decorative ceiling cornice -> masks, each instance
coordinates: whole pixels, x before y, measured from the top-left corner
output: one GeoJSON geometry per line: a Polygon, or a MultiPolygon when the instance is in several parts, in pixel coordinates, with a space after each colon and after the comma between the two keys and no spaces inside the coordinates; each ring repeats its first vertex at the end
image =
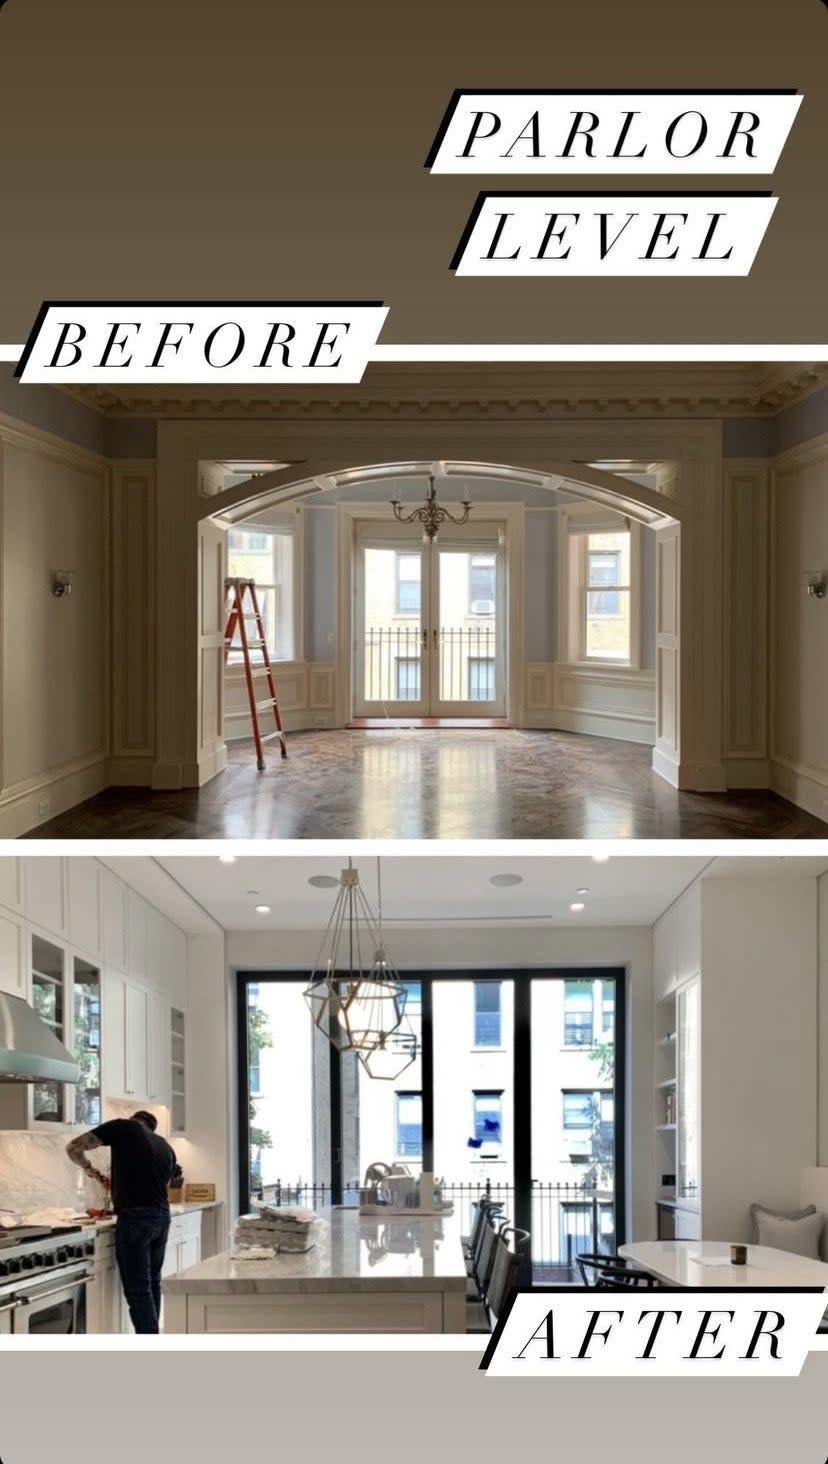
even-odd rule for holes
{"type": "Polygon", "coordinates": [[[688,417],[772,416],[828,382],[828,362],[790,365],[719,363],[618,364],[526,366],[499,365],[466,367],[430,365],[369,369],[360,385],[314,390],[302,387],[227,393],[226,389],[182,387],[159,393],[145,386],[73,387],[71,394],[107,417],[133,417],[203,419],[343,418],[416,419],[623,417],[681,416],[688,417]]]}

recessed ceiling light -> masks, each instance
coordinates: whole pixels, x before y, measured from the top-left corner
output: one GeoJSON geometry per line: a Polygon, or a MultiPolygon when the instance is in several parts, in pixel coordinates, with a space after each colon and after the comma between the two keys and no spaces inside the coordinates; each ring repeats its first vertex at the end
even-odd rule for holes
{"type": "Polygon", "coordinates": [[[570,911],[575,912],[579,912],[584,910],[585,906],[583,902],[574,902],[570,904],[570,911]]]}
{"type": "Polygon", "coordinates": [[[608,862],[610,858],[610,854],[594,854],[591,856],[594,863],[603,863],[608,862]]]}
{"type": "Polygon", "coordinates": [[[236,862],[236,856],[232,854],[223,854],[218,856],[220,862],[227,864],[231,864],[236,862]]]}
{"type": "Polygon", "coordinates": [[[340,880],[335,877],[328,875],[316,875],[309,878],[307,882],[311,886],[324,889],[334,887],[340,884],[340,880]]]}
{"type": "Polygon", "coordinates": [[[504,872],[491,876],[489,882],[492,886],[499,887],[510,887],[518,885],[523,882],[523,876],[513,873],[504,872]]]}
{"type": "Polygon", "coordinates": [[[579,896],[586,896],[589,892],[588,887],[582,887],[576,890],[576,894],[579,896]]]}
{"type": "Polygon", "coordinates": [[[257,905],[255,908],[256,913],[261,914],[266,914],[271,912],[271,907],[268,905],[257,905]]]}

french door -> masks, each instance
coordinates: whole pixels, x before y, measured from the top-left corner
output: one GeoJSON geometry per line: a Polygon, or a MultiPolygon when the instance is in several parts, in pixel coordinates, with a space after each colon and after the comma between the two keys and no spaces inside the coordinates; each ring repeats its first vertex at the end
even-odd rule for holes
{"type": "Polygon", "coordinates": [[[313,1026],[302,995],[307,973],[238,973],[240,1205],[247,1210],[252,1196],[277,1204],[356,1204],[365,1169],[377,1162],[400,1163],[438,1175],[467,1233],[474,1200],[487,1193],[500,1202],[509,1222],[530,1232],[532,1275],[536,1283],[576,1282],[578,1252],[611,1251],[624,1239],[624,1108],[625,1002],[623,969],[546,971],[488,970],[404,973],[407,1013],[417,1038],[415,1061],[385,1082],[370,1077],[352,1054],[339,1054],[313,1026]]]}
{"type": "Polygon", "coordinates": [[[358,525],[355,537],[353,683],[354,716],[486,717],[506,715],[506,671],[504,534],[497,524],[475,524],[472,532],[444,525],[437,540],[428,544],[414,527],[365,522],[358,525]]]}

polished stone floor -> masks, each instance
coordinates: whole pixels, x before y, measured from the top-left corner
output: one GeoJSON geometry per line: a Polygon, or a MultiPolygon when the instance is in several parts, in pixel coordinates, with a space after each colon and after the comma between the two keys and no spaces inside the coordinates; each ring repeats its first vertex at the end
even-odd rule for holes
{"type": "Polygon", "coordinates": [[[110,789],[34,830],[29,838],[293,838],[563,839],[664,838],[827,838],[828,826],[770,792],[734,792],[722,795],[677,792],[650,770],[651,749],[632,744],[565,733],[492,730],[334,731],[292,734],[286,762],[270,746],[267,771],[257,773],[250,744],[233,744],[228,769],[201,789],[159,793],[141,789],[110,789]]]}

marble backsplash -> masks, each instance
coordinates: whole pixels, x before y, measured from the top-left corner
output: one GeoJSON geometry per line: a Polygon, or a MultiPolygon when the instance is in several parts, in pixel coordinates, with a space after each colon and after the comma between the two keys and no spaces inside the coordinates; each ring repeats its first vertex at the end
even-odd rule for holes
{"type": "MultiPolygon", "coordinates": [[[[11,1211],[23,1215],[47,1207],[72,1208],[80,1211],[103,1204],[103,1192],[95,1182],[86,1178],[81,1170],[68,1159],[65,1150],[71,1132],[50,1133],[0,1130],[0,1211],[11,1211]]],[[[173,1142],[179,1162],[188,1178],[200,1178],[191,1172],[192,1152],[186,1140],[177,1138],[173,1142]]],[[[136,1105],[105,1099],[104,1114],[105,1119],[130,1117],[136,1105]]],[[[169,1131],[169,1114],[166,1108],[147,1105],[157,1118],[159,1135],[167,1136],[169,1131]]],[[[101,1147],[89,1157],[104,1174],[110,1171],[110,1151],[101,1147]]]]}
{"type": "Polygon", "coordinates": [[[0,1210],[13,1211],[22,1215],[47,1207],[71,1208],[80,1210],[102,1205],[102,1192],[99,1186],[86,1179],[81,1170],[69,1160],[65,1150],[68,1135],[15,1131],[0,1133],[0,1210]]]}

